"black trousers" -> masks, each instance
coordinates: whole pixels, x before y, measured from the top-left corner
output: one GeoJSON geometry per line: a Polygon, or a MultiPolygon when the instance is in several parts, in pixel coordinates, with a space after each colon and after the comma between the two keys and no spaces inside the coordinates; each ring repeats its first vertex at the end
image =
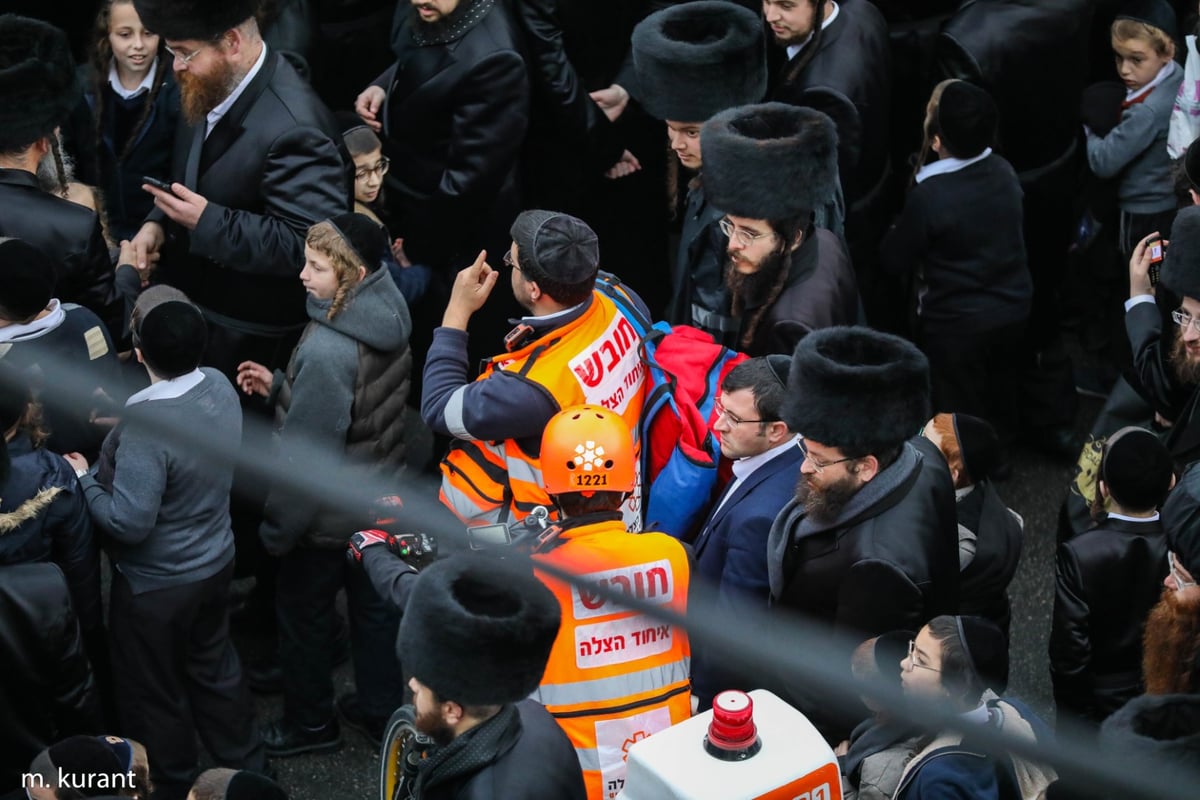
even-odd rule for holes
{"type": "Polygon", "coordinates": [[[920,347],[929,359],[934,411],[967,413],[990,421],[1000,436],[1011,435],[1017,430],[1018,391],[1020,374],[1020,363],[1025,326],[1023,322],[987,331],[947,334],[921,335],[920,347]]]}
{"type": "Polygon", "coordinates": [[[243,680],[240,663],[229,634],[227,596],[233,572],[232,563],[216,575],[203,580],[134,595],[127,580],[115,569],[111,595],[110,625],[113,644],[112,656],[122,733],[143,743],[147,748],[156,800],[185,799],[198,770],[197,734],[217,764],[237,769],[265,770],[266,758],[254,717],[254,705],[243,680]]]}
{"type": "Polygon", "coordinates": [[[333,717],[334,688],[331,676],[336,615],[335,600],[339,589],[346,587],[350,624],[350,636],[356,688],[362,708],[370,715],[384,722],[403,702],[404,681],[394,649],[401,615],[378,596],[361,567],[348,561],[344,550],[298,547],[282,557],[277,581],[277,606],[280,660],[282,665],[286,721],[312,729],[323,725],[333,717]]]}

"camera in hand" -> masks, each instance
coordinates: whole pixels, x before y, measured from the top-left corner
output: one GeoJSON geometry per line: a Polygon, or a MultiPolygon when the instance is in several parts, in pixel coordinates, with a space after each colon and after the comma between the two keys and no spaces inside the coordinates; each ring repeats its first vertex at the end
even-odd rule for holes
{"type": "Polygon", "coordinates": [[[527,547],[534,551],[547,541],[558,535],[558,528],[550,523],[548,510],[543,506],[536,506],[525,519],[510,524],[500,523],[467,527],[468,542],[471,549],[477,551],[503,551],[518,547],[527,547]]]}

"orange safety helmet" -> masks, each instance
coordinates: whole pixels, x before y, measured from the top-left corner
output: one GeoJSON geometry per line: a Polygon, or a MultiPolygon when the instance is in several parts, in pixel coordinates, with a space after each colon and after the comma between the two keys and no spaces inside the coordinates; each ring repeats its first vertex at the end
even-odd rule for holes
{"type": "Polygon", "coordinates": [[[594,405],[578,405],[563,410],[549,420],[543,433],[540,456],[544,487],[549,495],[579,493],[589,496],[596,491],[631,492],[636,485],[636,467],[632,433],[622,417],[606,408],[594,405]]]}

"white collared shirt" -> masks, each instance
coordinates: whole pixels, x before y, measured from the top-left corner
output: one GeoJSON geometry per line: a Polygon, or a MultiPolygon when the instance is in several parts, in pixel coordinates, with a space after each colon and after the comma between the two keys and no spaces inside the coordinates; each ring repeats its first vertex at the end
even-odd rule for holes
{"type": "Polygon", "coordinates": [[[1160,519],[1160,514],[1156,510],[1152,515],[1143,517],[1135,517],[1111,512],[1107,514],[1107,520],[1120,520],[1134,522],[1152,522],[1160,519]]]}
{"type": "Polygon", "coordinates": [[[720,502],[714,511],[718,511],[735,492],[744,481],[758,469],[772,460],[785,453],[787,448],[796,447],[800,438],[798,434],[789,439],[761,453],[732,461],[732,470],[734,477],[729,487],[722,495],[720,502]]]}
{"type": "Polygon", "coordinates": [[[989,147],[975,157],[968,159],[960,159],[951,157],[939,159],[922,167],[918,172],[915,179],[918,184],[933,176],[947,174],[959,171],[986,158],[992,154],[992,148],[989,147]]]}
{"type": "Polygon", "coordinates": [[[1151,92],[1154,88],[1160,84],[1178,68],[1172,59],[1164,65],[1150,82],[1141,88],[1135,89],[1127,90],[1125,100],[1127,103],[1145,95],[1151,92]]]}
{"type": "Polygon", "coordinates": [[[108,78],[109,84],[115,93],[123,99],[127,100],[149,91],[153,88],[156,71],[157,57],[151,61],[145,76],[139,85],[132,90],[127,89],[121,84],[115,58],[110,63],[108,78]]]}
{"type": "Polygon", "coordinates": [[[190,372],[175,378],[159,381],[130,396],[124,405],[129,406],[146,401],[172,399],[179,397],[198,385],[205,379],[201,370],[197,368],[190,372]]]}
{"type": "Polygon", "coordinates": [[[231,92],[228,97],[207,114],[206,120],[207,124],[205,139],[209,135],[218,123],[233,105],[260,71],[266,60],[268,48],[264,41],[260,56],[246,75],[231,92]]]}
{"type": "MultiPolygon", "coordinates": [[[[813,34],[811,32],[808,37],[803,41],[797,44],[787,46],[786,50],[788,61],[792,60],[813,38],[813,34]]],[[[837,18],[840,6],[834,1],[832,13],[822,22],[821,29],[824,30],[837,18]]]]}

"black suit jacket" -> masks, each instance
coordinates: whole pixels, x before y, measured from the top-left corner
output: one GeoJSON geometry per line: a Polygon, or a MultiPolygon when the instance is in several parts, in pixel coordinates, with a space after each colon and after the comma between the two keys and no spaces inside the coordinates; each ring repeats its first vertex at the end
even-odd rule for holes
{"type": "Polygon", "coordinates": [[[1067,712],[1098,722],[1141,692],[1142,632],[1146,617],[1160,597],[1167,572],[1167,544],[1161,523],[1108,520],[1061,545],[1056,556],[1056,593],[1049,649],[1054,694],[1059,713],[1067,712]]]}
{"type": "Polygon", "coordinates": [[[1195,418],[1200,389],[1180,385],[1175,378],[1168,361],[1172,332],[1163,332],[1162,315],[1156,303],[1137,303],[1125,313],[1125,323],[1133,354],[1135,374],[1140,385],[1140,394],[1151,401],[1157,411],[1173,419],[1173,425],[1167,432],[1165,442],[1180,473],[1190,463],[1200,458],[1200,420],[1195,418]]]}
{"type": "Polygon", "coordinates": [[[278,53],[268,51],[264,66],[204,140],[202,130],[181,124],[176,138],[171,177],[204,196],[209,202],[194,231],[190,232],[164,218],[156,209],[150,218],[165,223],[168,237],[157,279],[180,288],[202,307],[221,315],[224,323],[244,326],[259,333],[303,324],[307,320],[303,289],[298,277],[304,261],[302,242],[310,225],[350,209],[351,173],[336,121],[310,88],[278,53]]]}
{"type": "Polygon", "coordinates": [[[39,249],[57,265],[55,294],[60,300],[84,305],[101,317],[115,338],[121,338],[122,305],[115,292],[113,268],[97,214],[82,206],[41,190],[33,173],[18,169],[0,169],[0,237],[19,238],[39,249]]]}
{"type": "Polygon", "coordinates": [[[785,48],[776,45],[769,48],[770,84],[768,96],[772,100],[813,108],[830,116],[838,127],[839,173],[847,204],[852,207],[884,178],[889,168],[890,75],[891,61],[887,24],[878,10],[866,0],[841,0],[839,14],[822,33],[816,54],[799,75],[791,76],[785,48]]]}
{"type": "Polygon", "coordinates": [[[385,154],[391,159],[391,169],[386,178],[388,200],[397,216],[395,232],[404,237],[407,254],[415,261],[445,270],[459,269],[472,261],[481,248],[492,244],[491,252],[508,241],[508,227],[520,209],[516,177],[518,159],[528,124],[529,80],[514,31],[503,6],[498,4],[460,38],[450,43],[418,46],[411,35],[412,16],[407,4],[398,9],[398,25],[392,42],[398,61],[374,82],[388,93],[381,113],[385,154]]]}

